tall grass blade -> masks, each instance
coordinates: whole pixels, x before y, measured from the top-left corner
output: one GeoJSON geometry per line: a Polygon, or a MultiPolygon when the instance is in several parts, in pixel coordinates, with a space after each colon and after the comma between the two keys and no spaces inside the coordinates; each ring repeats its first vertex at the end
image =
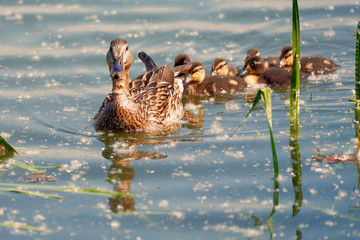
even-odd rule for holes
{"type": "Polygon", "coordinates": [[[355,65],[355,90],[356,100],[360,100],[360,19],[358,22],[356,37],[356,48],[355,65]]]}
{"type": "Polygon", "coordinates": [[[277,156],[275,143],[272,130],[272,118],[271,97],[271,89],[269,88],[263,88],[265,89],[261,89],[258,91],[253,103],[252,107],[246,115],[235,131],[233,135],[236,133],[245,122],[251,113],[257,105],[261,99],[263,100],[268,121],[270,133],[272,152],[273,158],[274,172],[274,176],[276,180],[279,174],[278,160],[277,156]]]}
{"type": "Polygon", "coordinates": [[[0,146],[4,147],[6,151],[8,151],[10,153],[18,153],[5,139],[0,136],[0,146]]]}
{"type": "Polygon", "coordinates": [[[294,126],[297,131],[294,134],[298,135],[299,121],[299,108],[300,86],[300,34],[299,13],[297,0],[293,0],[293,10],[292,33],[292,38],[293,60],[293,65],[291,78],[290,101],[290,124],[294,126]]]}

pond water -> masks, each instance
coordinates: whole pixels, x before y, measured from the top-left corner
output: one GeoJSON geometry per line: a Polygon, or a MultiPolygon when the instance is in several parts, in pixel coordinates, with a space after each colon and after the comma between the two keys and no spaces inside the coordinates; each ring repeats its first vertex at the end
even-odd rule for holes
{"type": "MultiPolygon", "coordinates": [[[[0,38],[0,101],[0,134],[20,152],[12,158],[3,160],[1,171],[1,190],[12,188],[58,196],[61,200],[6,191],[1,191],[0,206],[0,239],[251,239],[360,239],[360,212],[359,169],[356,163],[329,163],[314,160],[313,155],[354,154],[357,146],[355,117],[348,99],[354,96],[354,75],[355,33],[360,10],[359,2],[351,0],[299,1],[300,10],[302,54],[313,54],[329,57],[341,66],[335,73],[303,80],[301,86],[300,140],[290,139],[289,114],[289,93],[287,87],[272,89],[273,128],[279,162],[279,181],[275,183],[268,126],[265,111],[261,103],[237,133],[233,133],[251,107],[254,94],[251,90],[234,95],[202,99],[184,98],[185,109],[197,122],[190,122],[184,118],[177,128],[167,132],[152,134],[116,134],[96,132],[91,125],[91,120],[112,86],[104,56],[111,40],[118,37],[126,38],[135,56],[140,50],[150,54],[158,65],[172,64],[176,55],[182,52],[188,53],[194,61],[202,61],[209,71],[212,60],[217,57],[227,58],[231,65],[242,66],[247,49],[258,47],[264,56],[279,55],[282,47],[291,43],[291,1],[280,0],[238,1],[144,1],[91,1],[67,0],[60,4],[49,1],[13,1],[3,0],[0,6],[0,23],[2,31],[0,38]],[[37,169],[58,180],[35,183],[26,182],[33,174],[31,170],[14,166],[20,163],[38,166],[62,166],[58,168],[37,169]],[[77,192],[73,189],[94,189],[102,191],[132,193],[120,196],[77,192]],[[64,192],[55,187],[72,187],[64,192]],[[36,227],[30,230],[20,226],[36,227]]],[[[143,64],[135,57],[130,75],[136,77],[145,71],[143,64]]]]}

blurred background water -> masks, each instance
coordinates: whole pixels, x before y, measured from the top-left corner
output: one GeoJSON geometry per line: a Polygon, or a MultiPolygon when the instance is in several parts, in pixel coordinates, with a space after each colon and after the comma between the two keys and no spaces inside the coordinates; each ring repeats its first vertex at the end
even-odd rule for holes
{"type": "MultiPolygon", "coordinates": [[[[0,8],[0,66],[0,135],[7,139],[19,152],[13,159],[3,160],[3,165],[14,160],[29,164],[47,166],[63,166],[59,169],[45,169],[46,174],[60,180],[56,182],[26,183],[30,173],[22,168],[1,169],[1,182],[46,186],[69,186],[110,191],[128,192],[146,197],[114,197],[66,192],[40,191],[61,196],[63,200],[49,199],[2,191],[0,202],[0,224],[25,224],[52,231],[51,233],[0,226],[0,239],[230,239],[360,239],[360,216],[359,167],[354,163],[327,163],[314,161],[313,156],[320,154],[354,154],[356,149],[355,125],[353,105],[347,101],[354,95],[354,61],[356,28],[360,10],[358,1],[349,0],[339,1],[299,1],[300,13],[302,54],[321,55],[332,59],[341,66],[334,74],[308,78],[301,85],[300,141],[295,143],[289,136],[288,88],[272,89],[273,127],[280,167],[279,192],[274,191],[272,156],[265,110],[261,107],[257,108],[239,132],[231,136],[252,105],[253,91],[248,91],[230,96],[202,99],[184,98],[185,109],[198,121],[193,124],[185,119],[177,129],[156,135],[142,134],[101,134],[93,130],[91,120],[112,86],[104,56],[111,40],[118,37],[126,38],[135,57],[139,51],[146,51],[158,65],[173,64],[176,54],[187,52],[193,61],[202,61],[209,71],[214,57],[225,57],[231,65],[242,66],[248,48],[258,47],[263,56],[279,56],[282,46],[291,44],[291,1],[280,0],[272,1],[187,1],[88,1],[66,0],[60,4],[52,1],[1,1],[0,8]]],[[[129,77],[137,77],[146,69],[136,56],[129,77]]]]}

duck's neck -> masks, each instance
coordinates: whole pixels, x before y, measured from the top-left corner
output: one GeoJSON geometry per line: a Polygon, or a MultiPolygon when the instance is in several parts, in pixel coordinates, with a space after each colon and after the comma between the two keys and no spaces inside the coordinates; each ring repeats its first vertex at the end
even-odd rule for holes
{"type": "Polygon", "coordinates": [[[129,81],[127,76],[125,74],[122,78],[118,79],[112,79],[113,86],[112,91],[112,92],[119,93],[129,93],[129,81]]]}

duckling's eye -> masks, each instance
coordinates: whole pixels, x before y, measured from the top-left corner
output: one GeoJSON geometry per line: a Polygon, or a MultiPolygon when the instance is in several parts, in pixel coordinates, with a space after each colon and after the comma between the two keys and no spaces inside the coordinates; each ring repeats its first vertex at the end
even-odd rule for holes
{"type": "Polygon", "coordinates": [[[127,52],[129,48],[127,47],[129,46],[126,46],[126,50],[127,52]]]}
{"type": "Polygon", "coordinates": [[[255,63],[253,61],[251,64],[250,62],[250,67],[253,67],[251,68],[255,67],[255,63]]]}
{"type": "Polygon", "coordinates": [[[227,64],[222,64],[224,65],[221,65],[218,69],[224,68],[223,67],[227,64]]]}
{"type": "Polygon", "coordinates": [[[193,74],[199,71],[201,69],[196,69],[191,73],[193,74]]]}

